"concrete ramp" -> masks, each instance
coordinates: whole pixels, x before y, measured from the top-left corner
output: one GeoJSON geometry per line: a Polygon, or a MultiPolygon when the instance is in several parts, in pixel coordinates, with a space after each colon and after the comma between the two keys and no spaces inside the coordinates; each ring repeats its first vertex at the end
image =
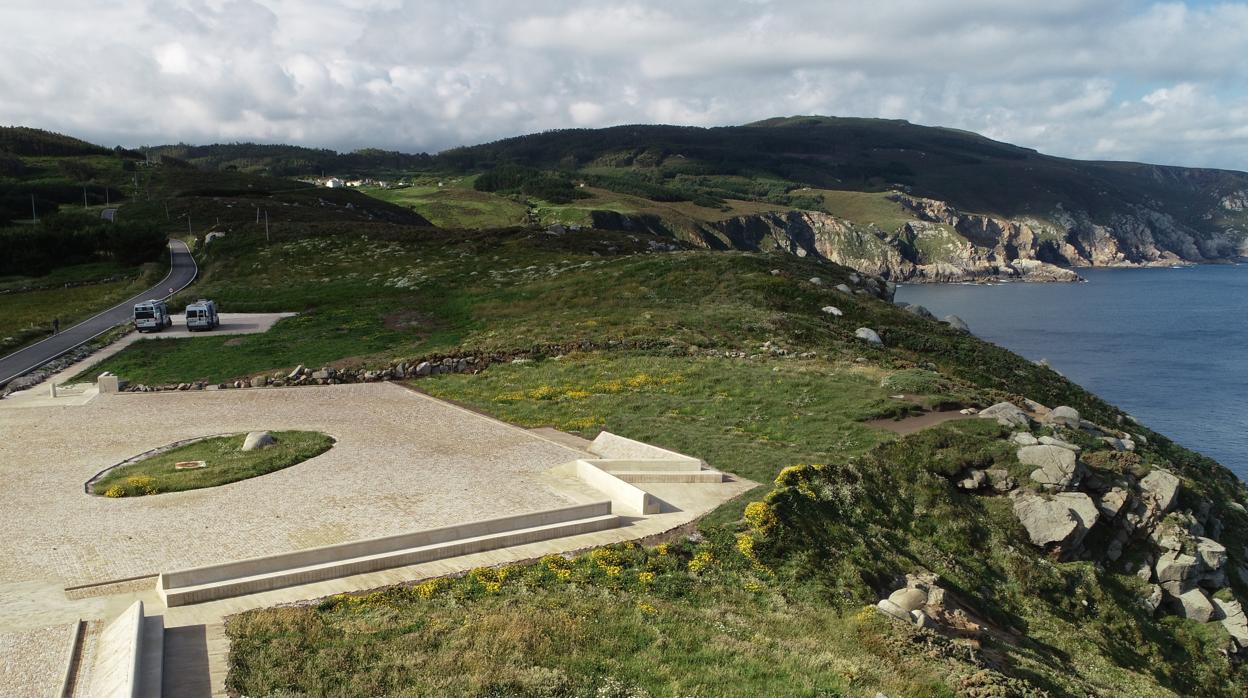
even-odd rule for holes
{"type": "Polygon", "coordinates": [[[161,573],[158,583],[158,592],[168,608],[316,582],[501,548],[616,528],[621,524],[609,500],[591,503],[341,544],[177,571],[161,573]]]}
{"type": "Polygon", "coordinates": [[[163,662],[163,617],[145,617],[143,602],[137,601],[104,626],[97,641],[94,666],[91,675],[90,698],[152,698],[161,696],[161,677],[163,662]]]}

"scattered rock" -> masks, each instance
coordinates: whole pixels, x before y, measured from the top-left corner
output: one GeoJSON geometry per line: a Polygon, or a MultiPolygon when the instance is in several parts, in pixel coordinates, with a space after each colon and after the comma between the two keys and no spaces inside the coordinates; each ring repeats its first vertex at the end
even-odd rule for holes
{"type": "Polygon", "coordinates": [[[912,622],[912,619],[908,611],[904,610],[888,599],[882,599],[877,604],[877,609],[884,614],[902,621],[912,622]]]}
{"type": "Polygon", "coordinates": [[[829,305],[824,307],[820,309],[823,313],[838,317],[843,316],[843,312],[838,308],[834,306],[829,305]]]}
{"type": "Polygon", "coordinates": [[[953,329],[957,331],[969,334],[971,331],[968,324],[958,316],[954,315],[948,315],[943,318],[943,322],[949,325],[953,329]]]}
{"type": "Polygon", "coordinates": [[[1120,487],[1114,487],[1099,500],[1098,506],[1103,516],[1108,519],[1116,517],[1123,508],[1130,497],[1130,493],[1127,490],[1120,487]]]}
{"type": "Polygon", "coordinates": [[[979,411],[978,418],[994,418],[1004,426],[1028,428],[1030,420],[1026,413],[1015,405],[1008,402],[1001,402],[979,411]]]}
{"type": "Polygon", "coordinates": [[[1070,428],[1079,428],[1081,423],[1081,417],[1076,409],[1066,406],[1059,406],[1052,409],[1043,419],[1044,423],[1056,426],[1064,426],[1070,428]]]}
{"type": "Polygon", "coordinates": [[[1248,648],[1248,621],[1241,605],[1237,600],[1223,601],[1215,597],[1212,601],[1217,613],[1222,618],[1221,622],[1223,626],[1241,649],[1248,648]]]}
{"type": "Polygon", "coordinates": [[[302,374],[304,370],[304,365],[300,364],[286,376],[287,380],[295,380],[299,378],[302,374]]]}
{"type": "Polygon", "coordinates": [[[868,328],[859,328],[855,330],[855,337],[868,343],[874,346],[883,346],[883,341],[875,330],[868,328]]]}
{"type": "Polygon", "coordinates": [[[1018,450],[1017,457],[1021,464],[1036,468],[1029,474],[1032,480],[1044,486],[1056,489],[1066,489],[1077,483],[1080,473],[1080,466],[1075,452],[1059,446],[1043,445],[1025,446],[1018,450]]]}
{"type": "Polygon", "coordinates": [[[962,478],[957,483],[957,487],[962,490],[967,491],[975,491],[980,489],[987,483],[988,478],[983,470],[975,469],[970,469],[964,473],[962,478]]]}
{"type": "Polygon", "coordinates": [[[1001,469],[988,469],[985,473],[993,490],[999,493],[1009,492],[1017,487],[1017,483],[1007,470],[1001,469]]]}
{"type": "Polygon", "coordinates": [[[1213,572],[1221,570],[1227,561],[1228,557],[1226,547],[1217,541],[1207,537],[1197,537],[1197,557],[1204,569],[1213,572]]]}
{"type": "Polygon", "coordinates": [[[1178,477],[1163,469],[1155,468],[1139,481],[1140,486],[1159,514],[1163,514],[1171,510],[1175,503],[1181,482],[1178,477]]]}
{"type": "Polygon", "coordinates": [[[253,451],[268,447],[276,443],[276,441],[269,432],[265,431],[249,432],[245,439],[241,450],[246,451],[253,451]]]}
{"type": "Polygon", "coordinates": [[[1101,440],[1110,445],[1115,451],[1134,451],[1135,447],[1134,442],[1130,439],[1111,437],[1102,437],[1101,440]]]}
{"type": "Polygon", "coordinates": [[[809,282],[814,285],[819,286],[823,285],[823,281],[819,276],[809,278],[809,282]]]}
{"type": "Polygon", "coordinates": [[[1150,613],[1155,613],[1162,603],[1164,599],[1163,591],[1159,585],[1153,584],[1149,586],[1149,592],[1147,596],[1142,599],[1142,605],[1149,610],[1150,613]]]}
{"type": "Polygon", "coordinates": [[[1028,432],[1017,432],[1012,435],[1011,439],[1016,445],[1025,446],[1036,445],[1040,443],[1038,439],[1035,436],[1028,432]]]}
{"type": "Polygon", "coordinates": [[[1078,454],[1082,449],[1078,446],[1052,436],[1042,436],[1037,440],[1042,444],[1056,446],[1070,450],[1078,454]]]}
{"type": "Polygon", "coordinates": [[[853,291],[848,285],[843,283],[836,286],[835,287],[836,290],[846,294],[852,295],[853,291]]]}

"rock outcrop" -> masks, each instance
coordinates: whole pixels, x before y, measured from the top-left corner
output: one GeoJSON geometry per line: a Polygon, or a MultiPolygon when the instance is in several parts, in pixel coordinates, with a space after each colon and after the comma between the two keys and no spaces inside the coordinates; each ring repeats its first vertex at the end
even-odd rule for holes
{"type": "MultiPolygon", "coordinates": [[[[832,212],[797,210],[746,215],[712,223],[695,224],[692,230],[666,225],[655,216],[594,212],[594,227],[643,232],[682,238],[686,242],[714,249],[780,250],[800,256],[821,258],[894,281],[939,282],[1002,280],[1069,282],[1081,280],[1072,268],[1084,266],[1165,266],[1248,256],[1248,235],[1233,227],[1196,229],[1155,207],[1157,202],[1140,202],[1122,206],[1117,213],[1098,215],[1057,202],[1052,209],[1025,216],[1003,217],[962,211],[944,201],[895,192],[889,197],[913,218],[895,228],[882,228],[870,221],[851,221],[832,212]]],[[[1222,210],[1242,212],[1243,192],[1231,192],[1222,199],[1222,210]]]]}

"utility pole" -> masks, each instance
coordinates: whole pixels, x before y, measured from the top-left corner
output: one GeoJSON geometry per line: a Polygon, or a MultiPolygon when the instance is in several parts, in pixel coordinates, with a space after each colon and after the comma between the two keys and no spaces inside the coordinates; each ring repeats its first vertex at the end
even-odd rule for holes
{"type": "Polygon", "coordinates": [[[88,208],[87,192],[87,188],[84,184],[83,190],[84,202],[84,209],[88,208]]]}
{"type": "Polygon", "coordinates": [[[257,226],[260,222],[260,210],[257,205],[256,210],[256,222],[257,226]]]}
{"type": "Polygon", "coordinates": [[[31,196],[32,214],[32,220],[36,222],[38,221],[37,212],[35,201],[35,196],[32,192],[31,196]]]}
{"type": "Polygon", "coordinates": [[[265,213],[265,222],[266,244],[270,243],[269,228],[269,218],[268,213],[266,208],[265,213]]]}
{"type": "Polygon", "coordinates": [[[105,189],[106,201],[106,206],[110,205],[109,194],[109,188],[106,184],[104,188],[105,189]]]}
{"type": "Polygon", "coordinates": [[[189,211],[187,215],[188,225],[188,234],[193,235],[191,217],[189,211]]]}
{"type": "Polygon", "coordinates": [[[171,220],[169,212],[167,200],[164,203],[164,208],[166,215],[167,222],[171,220]]]}

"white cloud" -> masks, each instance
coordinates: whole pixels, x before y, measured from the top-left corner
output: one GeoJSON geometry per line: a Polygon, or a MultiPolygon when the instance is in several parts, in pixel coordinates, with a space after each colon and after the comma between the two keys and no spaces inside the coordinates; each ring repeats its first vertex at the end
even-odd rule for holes
{"type": "Polygon", "coordinates": [[[1142,3],[1131,0],[874,0],[870,2],[711,0],[534,0],[530,2],[369,0],[47,0],[41,3],[0,2],[0,24],[28,41],[0,43],[0,121],[60,130],[110,145],[258,139],[346,149],[368,146],[427,151],[552,128],[645,122],[720,125],[800,113],[891,117],[967,129],[1055,154],[1248,168],[1248,3],[1142,3]]]}

